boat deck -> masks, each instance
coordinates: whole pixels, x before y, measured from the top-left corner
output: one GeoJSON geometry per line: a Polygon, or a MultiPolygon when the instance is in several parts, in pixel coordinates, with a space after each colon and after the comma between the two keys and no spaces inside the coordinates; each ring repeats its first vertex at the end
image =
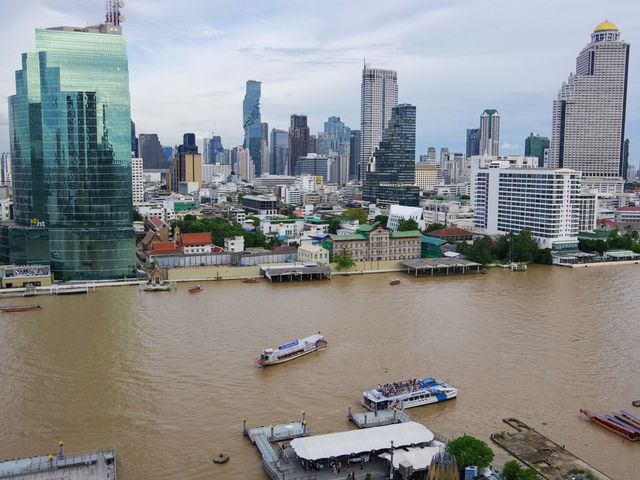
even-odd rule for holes
{"type": "Polygon", "coordinates": [[[55,455],[50,462],[48,455],[36,457],[0,461],[0,478],[16,478],[32,480],[117,480],[116,471],[115,448],[99,449],[87,452],[65,455],[55,455]]]}
{"type": "Polygon", "coordinates": [[[373,412],[369,411],[358,413],[351,413],[351,407],[349,407],[348,414],[348,419],[360,428],[368,428],[412,421],[411,418],[406,412],[399,410],[395,412],[391,409],[382,410],[373,412]]]}

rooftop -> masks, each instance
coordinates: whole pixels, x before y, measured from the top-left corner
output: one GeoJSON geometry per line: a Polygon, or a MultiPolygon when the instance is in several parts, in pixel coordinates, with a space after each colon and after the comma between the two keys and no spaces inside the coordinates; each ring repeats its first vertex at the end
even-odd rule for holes
{"type": "Polygon", "coordinates": [[[204,233],[183,233],[181,236],[183,245],[188,246],[208,244],[212,244],[212,237],[210,232],[206,232],[204,233]]]}
{"type": "Polygon", "coordinates": [[[414,231],[390,232],[390,237],[393,238],[397,238],[418,237],[422,237],[422,233],[418,230],[412,230],[414,231]]]}
{"type": "Polygon", "coordinates": [[[363,235],[359,234],[351,234],[343,235],[331,234],[330,237],[332,241],[340,241],[361,240],[366,240],[366,239],[363,235]]]}
{"type": "Polygon", "coordinates": [[[469,235],[473,235],[473,232],[463,229],[455,227],[451,227],[449,228],[445,228],[429,232],[430,235],[435,236],[452,236],[469,235]]]}
{"type": "Polygon", "coordinates": [[[595,27],[594,32],[600,31],[611,30],[618,30],[618,27],[613,23],[607,20],[606,20],[595,27]]]}

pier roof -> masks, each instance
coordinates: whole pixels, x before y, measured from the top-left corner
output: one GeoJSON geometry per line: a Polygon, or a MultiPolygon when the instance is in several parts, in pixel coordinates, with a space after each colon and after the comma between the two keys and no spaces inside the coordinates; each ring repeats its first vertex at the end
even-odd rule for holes
{"type": "Polygon", "coordinates": [[[423,425],[416,422],[401,423],[359,430],[355,430],[295,439],[291,441],[291,446],[298,457],[309,460],[325,459],[375,450],[385,450],[390,448],[392,439],[396,448],[413,444],[417,445],[429,443],[433,440],[434,434],[423,425]]]}

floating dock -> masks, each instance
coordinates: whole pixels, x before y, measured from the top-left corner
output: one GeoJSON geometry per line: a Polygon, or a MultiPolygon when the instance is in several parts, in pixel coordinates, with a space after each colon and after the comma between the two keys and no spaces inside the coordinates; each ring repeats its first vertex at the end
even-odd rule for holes
{"type": "Polygon", "coordinates": [[[529,467],[535,469],[544,479],[553,480],[560,478],[568,478],[577,472],[589,473],[600,480],[611,480],[610,478],[574,455],[570,452],[522,422],[515,418],[507,418],[502,421],[514,429],[516,433],[504,432],[496,433],[491,435],[491,440],[529,467]]]}
{"type": "Polygon", "coordinates": [[[0,479],[9,478],[16,478],[32,480],[117,480],[115,447],[105,448],[99,448],[91,451],[68,454],[64,454],[63,442],[59,442],[59,453],[35,457],[0,461],[0,479]]]}
{"type": "Polygon", "coordinates": [[[358,413],[352,413],[350,406],[348,409],[348,419],[360,428],[368,428],[412,421],[411,416],[402,410],[394,409],[387,409],[373,412],[369,411],[358,413]]]}
{"type": "Polygon", "coordinates": [[[310,266],[301,264],[299,265],[287,265],[283,266],[277,265],[265,265],[260,267],[262,276],[272,282],[287,282],[311,280],[331,279],[331,271],[330,267],[322,266],[310,266]]]}
{"type": "Polygon", "coordinates": [[[406,274],[412,274],[417,277],[427,275],[433,276],[436,275],[447,275],[455,273],[465,274],[469,271],[474,271],[479,274],[483,265],[465,259],[447,258],[423,258],[421,259],[407,260],[400,263],[406,270],[406,274]]]}

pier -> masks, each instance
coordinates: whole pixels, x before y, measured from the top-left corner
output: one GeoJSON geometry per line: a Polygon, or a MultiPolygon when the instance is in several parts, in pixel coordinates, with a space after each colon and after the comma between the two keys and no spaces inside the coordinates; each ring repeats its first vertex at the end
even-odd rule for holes
{"type": "Polygon", "coordinates": [[[464,274],[470,271],[480,272],[482,265],[468,260],[452,258],[421,258],[423,259],[408,260],[401,262],[407,274],[412,274],[417,277],[427,275],[433,276],[436,275],[447,275],[455,273],[459,273],[464,274]]]}
{"type": "Polygon", "coordinates": [[[611,480],[610,478],[574,455],[570,452],[522,422],[515,418],[507,418],[502,421],[514,429],[516,433],[504,432],[491,434],[491,440],[527,466],[534,469],[545,479],[554,480],[559,477],[568,478],[576,472],[589,473],[600,480],[611,480]]]}
{"type": "Polygon", "coordinates": [[[347,418],[355,424],[359,428],[368,428],[412,421],[411,417],[405,412],[396,408],[377,411],[373,412],[369,411],[358,413],[352,413],[351,408],[349,406],[347,418]]]}
{"type": "Polygon", "coordinates": [[[63,442],[59,442],[59,453],[27,458],[23,458],[0,461],[0,479],[18,477],[22,479],[35,480],[117,480],[115,447],[97,449],[79,453],[65,454],[63,442]]]}
{"type": "Polygon", "coordinates": [[[324,266],[310,266],[299,264],[301,265],[287,265],[283,266],[269,265],[261,266],[260,269],[262,276],[272,282],[287,282],[311,280],[317,280],[330,279],[331,275],[331,268],[324,266]]]}

